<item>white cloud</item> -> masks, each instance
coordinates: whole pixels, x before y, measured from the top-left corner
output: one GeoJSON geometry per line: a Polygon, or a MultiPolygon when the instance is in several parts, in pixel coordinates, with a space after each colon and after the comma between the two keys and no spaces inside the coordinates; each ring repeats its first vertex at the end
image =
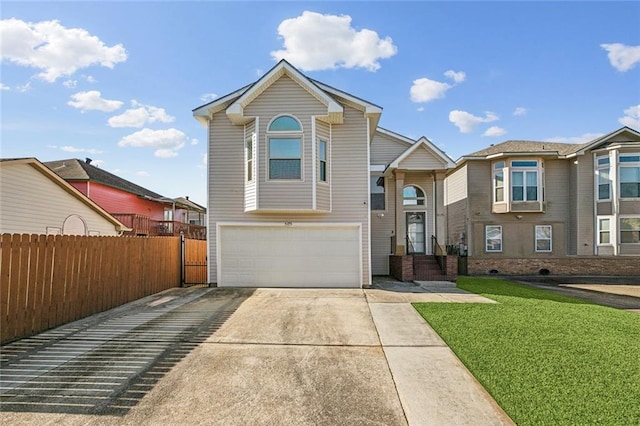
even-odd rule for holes
{"type": "Polygon", "coordinates": [[[174,157],[178,155],[177,151],[184,147],[187,137],[182,131],[172,128],[165,130],[154,130],[146,128],[122,138],[117,145],[121,147],[152,148],[156,148],[154,155],[161,158],[167,158],[174,157]]]}
{"type": "Polygon", "coordinates": [[[259,68],[255,71],[257,77],[261,77],[264,73],[263,69],[259,68]]]}
{"type": "Polygon", "coordinates": [[[217,94],[213,93],[205,93],[207,94],[203,94],[200,96],[200,100],[204,102],[210,102],[217,98],[218,97],[217,94]]]}
{"type": "Polygon", "coordinates": [[[526,115],[528,111],[527,108],[522,107],[518,107],[514,110],[513,115],[516,116],[522,116],[526,115]]]}
{"type": "Polygon", "coordinates": [[[6,91],[10,90],[10,87],[2,83],[0,83],[0,90],[6,90],[6,91]]]}
{"type": "Polygon", "coordinates": [[[191,145],[197,145],[199,142],[200,141],[196,138],[192,138],[191,141],[191,145]]]}
{"type": "Polygon", "coordinates": [[[109,118],[108,123],[111,127],[130,127],[139,128],[144,126],[145,124],[158,122],[169,123],[174,121],[175,117],[168,115],[164,109],[148,105],[141,104],[132,99],[131,103],[133,108],[127,110],[123,113],[109,118]]]}
{"type": "Polygon", "coordinates": [[[16,86],[15,89],[17,91],[21,93],[23,93],[31,90],[32,89],[31,84],[31,82],[28,82],[23,85],[16,86]]]}
{"type": "Polygon", "coordinates": [[[56,20],[33,23],[12,18],[0,21],[0,51],[3,60],[7,60],[21,66],[37,68],[43,71],[36,76],[48,82],[53,82],[60,77],[74,74],[77,70],[94,65],[99,65],[110,68],[127,59],[127,54],[123,45],[119,44],[109,47],[97,37],[82,28],[67,28],[63,26],[56,20]]]}
{"type": "Polygon", "coordinates": [[[624,110],[625,116],[621,117],[618,121],[625,126],[633,128],[640,131],[640,104],[637,105],[632,106],[624,110]]]}
{"type": "Polygon", "coordinates": [[[410,90],[410,96],[412,101],[418,103],[426,103],[436,99],[444,98],[446,91],[453,87],[449,84],[440,82],[426,78],[421,78],[413,81],[413,84],[410,90]]]}
{"type": "Polygon", "coordinates": [[[97,167],[101,167],[102,166],[105,164],[104,160],[93,160],[91,163],[91,165],[93,165],[97,167]]]}
{"type": "Polygon", "coordinates": [[[611,65],[617,70],[621,72],[626,72],[633,68],[640,60],[640,46],[629,46],[619,43],[615,43],[611,44],[601,44],[600,47],[608,52],[608,57],[611,65]]]}
{"type": "Polygon", "coordinates": [[[77,80],[67,80],[62,83],[63,85],[64,86],[68,88],[76,88],[77,84],[77,80]]]}
{"type": "Polygon", "coordinates": [[[467,112],[458,110],[454,110],[449,113],[449,121],[459,128],[461,133],[469,133],[473,132],[480,123],[486,123],[496,121],[500,118],[494,113],[492,112],[485,112],[485,117],[478,117],[471,114],[467,112]]]}
{"type": "Polygon", "coordinates": [[[422,106],[421,106],[417,108],[417,111],[421,112],[424,111],[424,107],[422,106]]]}
{"type": "Polygon", "coordinates": [[[71,96],[72,100],[67,103],[69,105],[82,111],[97,110],[105,112],[110,112],[119,109],[124,103],[120,101],[103,99],[101,96],[101,92],[97,91],[89,91],[87,92],[79,92],[71,96]]]}
{"type": "Polygon", "coordinates": [[[93,76],[89,75],[83,75],[83,77],[87,82],[92,83],[96,83],[97,81],[93,76]]]}
{"type": "Polygon", "coordinates": [[[456,72],[452,70],[447,70],[444,74],[446,77],[451,79],[456,83],[460,83],[465,81],[466,79],[466,73],[461,71],[460,72],[456,72]]]}
{"type": "Polygon", "coordinates": [[[579,136],[571,137],[560,137],[558,136],[545,139],[546,142],[564,143],[579,144],[591,141],[604,135],[601,133],[586,133],[579,136]]]}
{"type": "Polygon", "coordinates": [[[420,78],[413,81],[413,85],[410,89],[410,97],[413,102],[418,103],[426,103],[438,99],[444,98],[447,91],[459,83],[466,81],[466,73],[462,71],[456,72],[452,70],[448,70],[443,74],[448,78],[454,81],[454,85],[447,83],[441,82],[427,78],[420,78]]]}
{"type": "Polygon", "coordinates": [[[135,173],[136,176],[143,177],[148,177],[151,175],[148,172],[144,171],[139,171],[135,173]]]}
{"type": "Polygon", "coordinates": [[[278,27],[278,33],[283,38],[284,50],[271,51],[271,55],[275,60],[285,59],[301,69],[308,71],[343,68],[363,68],[369,71],[375,71],[381,67],[378,60],[393,57],[397,52],[397,48],[390,37],[381,39],[376,32],[368,29],[357,30],[351,26],[352,18],[347,15],[324,15],[316,12],[304,11],[301,16],[284,20],[278,27]]]}
{"type": "Polygon", "coordinates": [[[495,137],[502,136],[507,133],[505,129],[502,128],[497,126],[492,126],[485,131],[482,136],[489,137],[495,137]]]}
{"type": "Polygon", "coordinates": [[[103,153],[104,151],[98,149],[92,148],[88,149],[82,148],[78,148],[71,146],[66,145],[68,146],[63,146],[59,147],[59,149],[66,152],[75,153],[80,153],[99,154],[103,153]]]}

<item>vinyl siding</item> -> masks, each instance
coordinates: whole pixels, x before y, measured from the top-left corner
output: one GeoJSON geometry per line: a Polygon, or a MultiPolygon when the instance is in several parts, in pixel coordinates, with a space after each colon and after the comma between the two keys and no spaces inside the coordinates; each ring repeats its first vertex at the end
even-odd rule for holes
{"type": "Polygon", "coordinates": [[[461,200],[467,199],[468,196],[467,191],[467,165],[465,164],[450,174],[445,179],[445,200],[444,198],[445,205],[453,204],[461,200]]]}
{"type": "Polygon", "coordinates": [[[395,185],[395,181],[393,177],[385,178],[385,189],[386,195],[385,205],[386,209],[383,211],[372,211],[371,214],[372,262],[372,275],[389,275],[389,256],[392,250],[391,243],[391,238],[395,232],[395,198],[396,194],[395,185]],[[384,214],[384,217],[378,217],[379,214],[384,214]]]}
{"type": "Polygon", "coordinates": [[[577,255],[577,197],[578,195],[577,186],[578,166],[573,161],[569,161],[569,169],[570,167],[569,176],[569,206],[568,231],[567,254],[572,255],[577,255]]]}
{"type": "Polygon", "coordinates": [[[74,214],[80,216],[86,223],[88,232],[109,236],[118,235],[115,226],[91,208],[63,189],[33,167],[25,163],[21,164],[1,164],[0,169],[0,233],[9,233],[45,234],[48,226],[62,229],[64,220],[69,216],[74,214]]]}
{"type": "MultiPolygon", "coordinates": [[[[367,137],[367,121],[362,112],[345,106],[344,124],[332,126],[331,157],[332,213],[319,214],[297,213],[293,212],[269,213],[244,212],[243,181],[244,177],[242,140],[244,127],[231,125],[224,112],[214,114],[209,125],[209,220],[208,227],[210,251],[209,273],[211,282],[217,281],[216,222],[267,222],[281,224],[286,221],[297,222],[357,223],[362,225],[362,280],[364,285],[370,284],[369,247],[369,224],[368,187],[369,171],[367,137]]],[[[292,81],[286,78],[282,85],[278,81],[264,92],[277,107],[269,108],[259,96],[244,112],[252,116],[264,111],[267,116],[259,116],[261,131],[259,155],[264,159],[265,151],[264,131],[272,116],[281,113],[291,113],[303,122],[307,142],[311,140],[311,115],[321,115],[323,108],[317,108],[312,97],[305,91],[299,93],[291,87],[292,81]],[[272,91],[278,87],[292,95],[292,99],[272,91]],[[300,97],[306,99],[306,103],[300,101],[300,97]]],[[[259,167],[259,183],[260,209],[265,208],[262,200],[267,200],[272,206],[291,207],[291,199],[297,199],[283,192],[273,193],[267,190],[268,196],[264,199],[262,193],[266,184],[265,161],[261,161],[259,167]]],[[[310,185],[311,179],[306,179],[308,191],[305,208],[311,208],[311,194],[310,185]]],[[[311,156],[309,151],[305,156],[305,170],[311,173],[310,160],[311,156]]],[[[293,185],[280,187],[297,192],[293,185]]]]}
{"type": "Polygon", "coordinates": [[[577,208],[577,255],[594,255],[594,241],[595,237],[594,224],[594,173],[593,160],[592,155],[589,154],[579,157],[577,168],[576,204],[577,208]]]}
{"type": "Polygon", "coordinates": [[[390,163],[399,156],[407,149],[412,146],[387,135],[378,132],[377,131],[372,139],[370,157],[371,155],[371,164],[381,165],[385,165],[390,163]]]}
{"type": "Polygon", "coordinates": [[[88,190],[89,198],[109,213],[133,213],[143,215],[155,220],[164,220],[164,210],[165,204],[145,199],[137,195],[98,183],[94,182],[88,182],[88,190]]]}
{"type": "Polygon", "coordinates": [[[258,175],[260,180],[258,196],[260,209],[291,209],[308,210],[312,209],[312,151],[314,144],[312,132],[312,117],[326,115],[326,107],[307,91],[287,76],[283,76],[263,92],[246,107],[244,112],[246,116],[260,117],[258,133],[259,144],[258,153],[260,160],[258,175]],[[303,125],[302,150],[302,167],[301,174],[302,180],[268,180],[268,148],[267,127],[273,118],[281,114],[290,114],[296,117],[303,125]]]}
{"type": "Polygon", "coordinates": [[[316,140],[315,148],[316,150],[316,159],[317,163],[316,170],[317,179],[316,188],[316,209],[326,211],[330,211],[331,207],[330,193],[331,177],[331,169],[332,165],[331,156],[331,128],[329,124],[316,120],[316,124],[317,140],[324,140],[327,144],[327,181],[325,182],[320,181],[319,153],[318,152],[319,145],[316,140]]]}
{"type": "Polygon", "coordinates": [[[446,168],[442,161],[438,160],[432,152],[423,147],[419,147],[400,163],[398,168],[408,170],[437,170],[446,168]]]}

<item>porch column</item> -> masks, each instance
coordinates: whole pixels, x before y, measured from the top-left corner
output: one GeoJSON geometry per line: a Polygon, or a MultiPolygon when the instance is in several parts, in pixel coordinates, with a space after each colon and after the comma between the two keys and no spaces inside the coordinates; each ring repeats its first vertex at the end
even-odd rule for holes
{"type": "Polygon", "coordinates": [[[403,196],[402,196],[404,184],[405,173],[403,172],[395,171],[395,216],[396,244],[394,252],[397,255],[402,255],[406,254],[406,223],[403,204],[403,196]]]}
{"type": "Polygon", "coordinates": [[[447,242],[446,227],[446,219],[444,201],[444,186],[445,172],[434,172],[435,187],[434,202],[435,226],[435,235],[439,244],[445,246],[447,242]]]}

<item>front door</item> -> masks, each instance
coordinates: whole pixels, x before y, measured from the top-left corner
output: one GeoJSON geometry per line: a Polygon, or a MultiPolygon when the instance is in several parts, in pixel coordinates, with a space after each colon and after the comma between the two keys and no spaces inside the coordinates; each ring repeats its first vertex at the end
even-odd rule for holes
{"type": "Polygon", "coordinates": [[[406,225],[407,233],[406,237],[407,243],[407,254],[422,254],[426,253],[425,222],[425,212],[406,212],[406,225]]]}

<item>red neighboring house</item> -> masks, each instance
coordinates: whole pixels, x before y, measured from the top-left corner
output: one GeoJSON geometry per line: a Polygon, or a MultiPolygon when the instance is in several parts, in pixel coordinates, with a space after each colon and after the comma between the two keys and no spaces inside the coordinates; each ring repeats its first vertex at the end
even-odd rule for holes
{"type": "Polygon", "coordinates": [[[143,236],[171,236],[183,234],[189,238],[206,239],[206,230],[203,220],[196,223],[190,223],[189,218],[195,216],[202,217],[206,216],[206,209],[186,199],[174,199],[163,196],[90,164],[91,160],[87,158],[86,160],[72,159],[44,162],[46,166],[128,227],[133,229],[127,234],[143,236]]]}

